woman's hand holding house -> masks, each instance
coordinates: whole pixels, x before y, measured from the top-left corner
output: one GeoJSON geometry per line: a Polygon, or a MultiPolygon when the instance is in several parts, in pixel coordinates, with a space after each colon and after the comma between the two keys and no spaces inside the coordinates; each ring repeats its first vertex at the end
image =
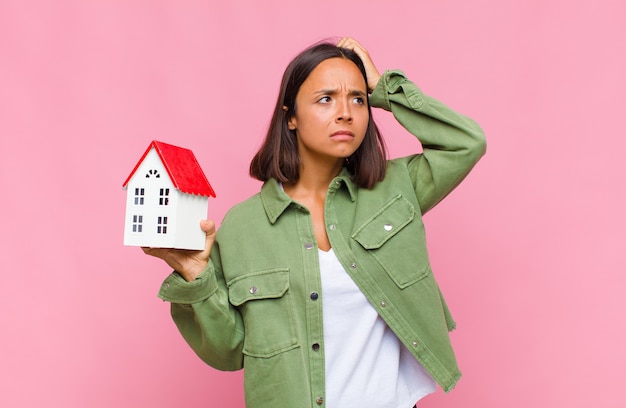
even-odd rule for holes
{"type": "Polygon", "coordinates": [[[177,272],[187,281],[194,281],[206,267],[212,246],[215,240],[216,230],[215,223],[211,220],[201,220],[200,225],[201,229],[206,233],[206,242],[205,249],[201,251],[186,250],[167,248],[154,248],[142,247],[143,253],[162,259],[172,268],[177,272]]]}

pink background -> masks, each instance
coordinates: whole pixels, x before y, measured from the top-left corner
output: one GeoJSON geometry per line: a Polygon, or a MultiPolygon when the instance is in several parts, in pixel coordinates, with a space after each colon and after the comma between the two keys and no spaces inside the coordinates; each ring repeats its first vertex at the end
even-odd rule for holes
{"type": "MultiPolygon", "coordinates": [[[[242,373],[221,373],[201,363],[181,339],[169,317],[168,305],[155,297],[160,283],[170,270],[160,261],[146,257],[139,249],[122,246],[125,193],[121,185],[151,140],[156,139],[193,149],[217,193],[208,211],[219,222],[229,207],[257,191],[260,184],[247,177],[247,166],[266,129],[282,73],[289,60],[304,47],[323,38],[352,35],[368,48],[379,68],[402,68],[424,91],[477,120],[488,134],[488,154],[459,188],[425,218],[435,272],[459,324],[452,338],[464,376],[451,395],[439,391],[423,400],[422,407],[625,407],[626,263],[626,177],[624,120],[626,113],[626,8],[620,0],[577,1],[499,0],[455,1],[227,1],[37,1],[5,0],[0,3],[0,177],[3,277],[0,292],[0,407],[243,407],[242,373]]],[[[417,144],[384,111],[376,115],[395,157],[415,151],[417,144]]]]}

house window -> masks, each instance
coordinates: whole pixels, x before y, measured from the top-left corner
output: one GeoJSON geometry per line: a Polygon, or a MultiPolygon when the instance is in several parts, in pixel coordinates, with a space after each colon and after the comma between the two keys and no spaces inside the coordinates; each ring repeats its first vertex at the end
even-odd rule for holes
{"type": "Polygon", "coordinates": [[[158,170],[154,169],[155,170],[150,170],[147,172],[145,177],[148,178],[152,177],[159,178],[160,178],[160,174],[159,174],[158,170]]]}
{"type": "Polygon", "coordinates": [[[157,233],[160,234],[166,234],[167,232],[167,217],[158,217],[157,228],[157,233]]]}
{"type": "Polygon", "coordinates": [[[168,188],[161,188],[159,192],[159,205],[163,205],[167,206],[169,203],[169,195],[170,189],[168,188]]]}
{"type": "Polygon", "coordinates": [[[136,205],[143,205],[144,203],[144,197],[145,189],[143,188],[135,188],[134,203],[136,205]]]}
{"type": "Polygon", "coordinates": [[[142,232],[143,216],[141,215],[133,215],[132,224],[132,232],[140,233],[142,232]]]}

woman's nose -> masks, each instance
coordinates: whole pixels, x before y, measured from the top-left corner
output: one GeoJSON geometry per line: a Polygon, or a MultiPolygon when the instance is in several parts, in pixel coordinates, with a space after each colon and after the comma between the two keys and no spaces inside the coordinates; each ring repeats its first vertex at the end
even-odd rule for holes
{"type": "Polygon", "coordinates": [[[337,117],[336,121],[351,121],[352,119],[351,109],[349,101],[345,101],[345,100],[338,103],[337,117]]]}

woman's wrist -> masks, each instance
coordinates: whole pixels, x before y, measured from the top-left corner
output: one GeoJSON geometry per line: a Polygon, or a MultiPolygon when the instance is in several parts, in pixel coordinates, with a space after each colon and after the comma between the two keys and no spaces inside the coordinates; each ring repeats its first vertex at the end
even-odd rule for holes
{"type": "Polygon", "coordinates": [[[197,279],[202,273],[206,269],[208,262],[201,263],[199,262],[190,267],[182,270],[176,270],[176,272],[184,278],[186,282],[191,282],[197,279]]]}

